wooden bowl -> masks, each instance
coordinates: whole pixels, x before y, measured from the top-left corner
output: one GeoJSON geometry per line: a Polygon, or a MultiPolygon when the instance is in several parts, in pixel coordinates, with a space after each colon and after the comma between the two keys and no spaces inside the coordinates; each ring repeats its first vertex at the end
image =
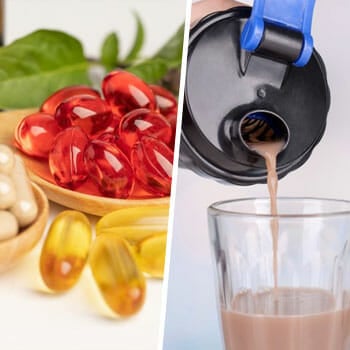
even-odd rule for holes
{"type": "MultiPolygon", "coordinates": [[[[54,183],[48,169],[47,163],[31,157],[28,157],[21,153],[29,175],[32,181],[39,185],[43,190],[51,201],[72,209],[78,210],[93,215],[102,216],[112,211],[124,208],[146,206],[165,205],[169,205],[169,197],[157,198],[135,199],[117,199],[104,197],[91,194],[83,193],[62,188],[54,183]]],[[[28,109],[24,110],[19,110],[0,112],[0,143],[6,144],[13,147],[14,134],[15,128],[22,118],[37,111],[36,109],[28,109]]]]}
{"type": "Polygon", "coordinates": [[[43,235],[48,220],[49,206],[47,198],[44,193],[37,185],[33,184],[33,189],[38,208],[38,215],[34,222],[29,226],[21,231],[19,234],[12,238],[0,242],[0,272],[7,270],[26,254],[33,249],[43,235]]]}

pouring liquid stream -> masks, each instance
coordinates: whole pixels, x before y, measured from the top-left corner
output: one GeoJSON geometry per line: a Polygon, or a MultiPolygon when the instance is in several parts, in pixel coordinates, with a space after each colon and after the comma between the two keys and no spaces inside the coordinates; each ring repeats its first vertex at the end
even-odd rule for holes
{"type": "Polygon", "coordinates": [[[278,179],[277,170],[277,156],[282,150],[286,142],[282,140],[278,140],[276,141],[267,141],[252,143],[248,143],[249,147],[263,157],[265,160],[267,171],[267,181],[268,189],[270,197],[270,212],[273,217],[271,220],[271,230],[273,246],[273,266],[274,288],[277,293],[278,283],[278,246],[279,224],[277,216],[278,215],[277,200],[278,179]]]}
{"type": "Polygon", "coordinates": [[[271,229],[273,254],[273,267],[274,289],[274,293],[277,300],[278,276],[278,243],[279,229],[277,201],[278,178],[277,171],[277,156],[283,149],[286,143],[286,139],[280,136],[263,120],[251,118],[253,119],[246,119],[243,124],[246,143],[249,148],[264,158],[267,171],[267,183],[270,199],[270,213],[272,217],[270,225],[271,229]]]}

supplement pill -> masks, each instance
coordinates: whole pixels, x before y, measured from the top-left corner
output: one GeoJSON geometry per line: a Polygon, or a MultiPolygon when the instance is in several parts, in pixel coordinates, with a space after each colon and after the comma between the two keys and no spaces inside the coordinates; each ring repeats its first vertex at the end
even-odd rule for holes
{"type": "Polygon", "coordinates": [[[102,234],[97,237],[91,251],[90,260],[90,265],[92,272],[94,278],[105,301],[114,312],[121,316],[131,316],[140,310],[144,302],[145,296],[145,281],[142,273],[138,267],[131,249],[126,241],[112,234],[102,234]]]}
{"type": "Polygon", "coordinates": [[[164,233],[146,239],[139,244],[136,249],[137,257],[137,261],[141,270],[145,273],[152,277],[159,278],[163,278],[165,260],[167,235],[164,233]]]}
{"type": "Polygon", "coordinates": [[[19,230],[18,223],[16,217],[11,213],[7,211],[1,210],[0,213],[0,241],[8,239],[13,237],[16,236],[19,230]]]}
{"type": "Polygon", "coordinates": [[[42,278],[48,288],[56,292],[66,291],[72,287],[78,280],[86,263],[91,243],[92,233],[89,221],[85,215],[76,211],[63,211],[55,218],[51,225],[42,249],[40,260],[40,270],[42,278]]]}
{"type": "Polygon", "coordinates": [[[106,101],[111,107],[113,112],[118,118],[133,110],[139,108],[147,108],[153,111],[157,106],[154,94],[149,86],[142,80],[136,76],[128,72],[120,70],[116,70],[109,73],[104,79],[102,83],[102,90],[106,101]]]}
{"type": "Polygon", "coordinates": [[[13,181],[16,193],[16,200],[10,210],[16,217],[18,221],[20,227],[25,227],[32,223],[36,218],[38,214],[38,207],[35,199],[30,181],[28,179],[24,164],[21,158],[16,155],[15,158],[15,164],[12,176],[13,181]]]}
{"type": "Polygon", "coordinates": [[[136,109],[123,116],[119,125],[119,129],[117,133],[124,144],[129,150],[128,154],[132,147],[145,136],[152,137],[167,144],[169,144],[172,138],[172,130],[170,122],[163,116],[160,113],[143,108],[139,109],[136,109]]]}
{"type": "Polygon", "coordinates": [[[114,211],[106,215],[99,220],[96,226],[96,231],[97,235],[107,233],[111,233],[127,240],[129,243],[136,244],[156,234],[161,234],[167,232],[169,205],[164,205],[162,206],[157,206],[139,207],[122,209],[114,211]]]}
{"type": "Polygon", "coordinates": [[[57,184],[62,187],[74,190],[84,182],[85,182],[88,176],[84,161],[84,153],[89,141],[87,136],[83,130],[79,127],[70,127],[58,134],[56,138],[52,149],[49,155],[49,165],[50,171],[57,184]]]}
{"type": "Polygon", "coordinates": [[[161,86],[155,85],[149,85],[153,92],[154,93],[159,110],[163,115],[167,117],[170,114],[177,114],[177,101],[174,95],[169,91],[161,86]]]}
{"type": "Polygon", "coordinates": [[[134,186],[134,174],[128,159],[116,145],[97,140],[93,140],[88,145],[85,152],[85,162],[89,174],[92,181],[96,183],[101,193],[105,196],[115,198],[128,198],[134,186]]]}
{"type": "Polygon", "coordinates": [[[79,126],[85,133],[91,137],[95,136],[102,132],[105,132],[111,123],[112,123],[113,117],[111,110],[105,101],[99,98],[87,95],[78,95],[70,98],[61,103],[57,108],[55,115],[55,119],[61,127],[66,128],[72,126],[79,126]]]}
{"type": "Polygon", "coordinates": [[[9,176],[2,174],[0,174],[0,209],[7,209],[11,207],[15,203],[16,199],[16,194],[15,185],[13,181],[9,176]]]}
{"type": "Polygon", "coordinates": [[[7,174],[7,175],[11,173],[13,169],[15,160],[13,151],[7,146],[5,145],[0,145],[0,173],[7,174]]]}
{"type": "Polygon", "coordinates": [[[82,95],[86,96],[90,96],[98,98],[101,96],[97,91],[92,89],[88,86],[80,85],[76,85],[72,86],[65,87],[57,91],[48,97],[43,103],[40,108],[40,112],[48,113],[54,115],[58,106],[67,99],[76,96],[82,95]]]}
{"type": "Polygon", "coordinates": [[[51,114],[37,112],[26,117],[20,121],[15,130],[15,143],[16,147],[26,154],[30,156],[46,159],[48,156],[54,142],[55,137],[61,130],[57,122],[51,114]]]}
{"type": "Polygon", "coordinates": [[[135,144],[131,152],[131,163],[135,173],[135,177],[139,184],[145,190],[158,196],[166,196],[170,194],[172,178],[172,164],[174,155],[172,150],[164,143],[151,137],[144,136],[141,141],[135,144]]]}

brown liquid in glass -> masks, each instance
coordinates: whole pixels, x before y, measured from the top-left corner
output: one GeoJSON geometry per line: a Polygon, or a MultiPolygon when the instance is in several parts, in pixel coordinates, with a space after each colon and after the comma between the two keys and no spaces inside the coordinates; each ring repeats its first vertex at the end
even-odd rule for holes
{"type": "Polygon", "coordinates": [[[329,292],[319,289],[295,288],[279,288],[277,300],[273,289],[263,293],[253,294],[246,292],[236,296],[232,303],[232,310],[222,310],[222,318],[226,350],[350,350],[350,309],[335,311],[335,299],[329,292]],[[278,303],[279,314],[276,314],[276,303],[278,303]]]}
{"type": "MultiPolygon", "coordinates": [[[[335,311],[335,300],[332,294],[325,290],[306,288],[278,288],[278,241],[279,229],[277,203],[277,194],[278,178],[276,168],[276,160],[284,145],[284,141],[248,143],[249,147],[265,159],[268,175],[267,183],[270,196],[271,216],[271,230],[273,245],[273,262],[274,288],[261,293],[244,292],[235,296],[229,309],[222,310],[222,319],[226,350],[350,350],[350,307],[335,311]]],[[[349,299],[347,295],[345,305],[349,305],[349,299]]]]}

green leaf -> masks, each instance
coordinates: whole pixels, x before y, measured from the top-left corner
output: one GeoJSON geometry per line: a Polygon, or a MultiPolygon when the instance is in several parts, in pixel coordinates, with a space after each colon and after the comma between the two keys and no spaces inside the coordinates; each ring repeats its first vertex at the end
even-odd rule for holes
{"type": "Polygon", "coordinates": [[[119,45],[119,41],[118,37],[116,33],[112,32],[112,33],[108,34],[103,42],[101,50],[101,62],[105,67],[108,71],[116,67],[118,63],[119,45]]]}
{"type": "Polygon", "coordinates": [[[126,69],[130,72],[136,75],[148,83],[154,83],[159,82],[167,72],[168,71],[168,67],[166,63],[162,60],[160,59],[154,59],[146,61],[128,68],[126,69]]]}
{"type": "Polygon", "coordinates": [[[173,68],[180,67],[182,59],[183,42],[184,34],[184,25],[181,25],[174,35],[160,48],[153,58],[156,59],[161,59],[167,62],[169,68],[173,68]]]}
{"type": "Polygon", "coordinates": [[[137,26],[136,35],[133,43],[130,50],[127,55],[123,62],[123,64],[127,65],[130,64],[137,59],[140,52],[143,46],[145,37],[145,33],[143,24],[139,16],[136,12],[134,12],[134,16],[136,21],[137,26]]]}
{"type": "Polygon", "coordinates": [[[0,109],[22,108],[39,106],[44,100],[48,96],[55,91],[65,86],[77,84],[90,84],[88,77],[88,63],[84,56],[82,45],[78,40],[71,36],[62,32],[47,30],[39,30],[19,39],[5,47],[0,48],[0,109]]]}

